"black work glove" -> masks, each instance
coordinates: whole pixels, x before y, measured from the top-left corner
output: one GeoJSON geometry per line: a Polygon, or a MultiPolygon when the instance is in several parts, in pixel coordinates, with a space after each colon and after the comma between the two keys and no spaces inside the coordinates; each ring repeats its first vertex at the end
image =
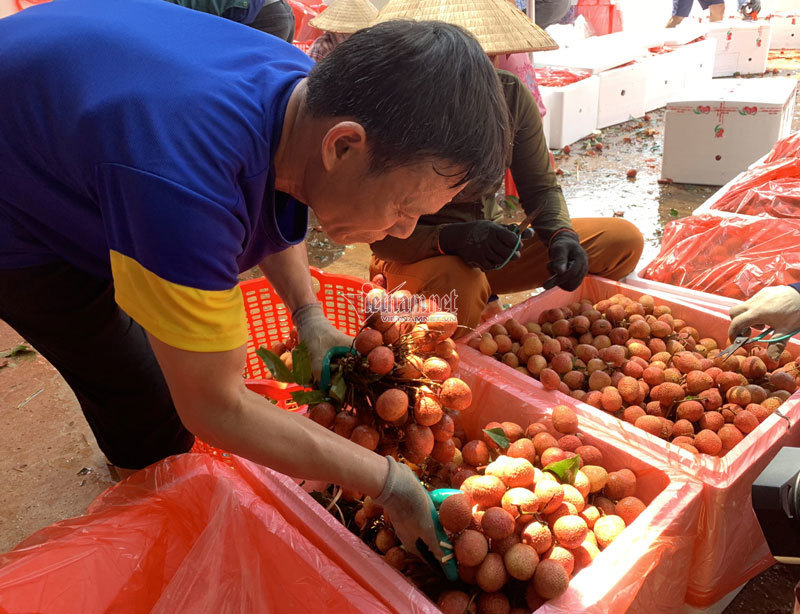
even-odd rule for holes
{"type": "Polygon", "coordinates": [[[748,16],[752,13],[761,11],[761,5],[760,0],[753,0],[745,1],[739,0],[739,10],[744,16],[748,16]]]}
{"type": "Polygon", "coordinates": [[[580,244],[578,236],[574,231],[561,231],[551,239],[549,246],[549,258],[548,269],[554,275],[544,284],[545,290],[556,286],[567,291],[572,291],[578,288],[588,272],[588,256],[580,244]]]}
{"type": "MultiPolygon", "coordinates": [[[[468,265],[485,271],[497,269],[505,263],[514,249],[512,260],[521,258],[520,250],[515,250],[518,243],[517,225],[502,225],[486,220],[479,221],[449,224],[442,228],[439,235],[439,248],[442,253],[461,257],[468,265]]],[[[527,239],[533,236],[533,230],[529,228],[523,232],[522,238],[527,239]]]]}

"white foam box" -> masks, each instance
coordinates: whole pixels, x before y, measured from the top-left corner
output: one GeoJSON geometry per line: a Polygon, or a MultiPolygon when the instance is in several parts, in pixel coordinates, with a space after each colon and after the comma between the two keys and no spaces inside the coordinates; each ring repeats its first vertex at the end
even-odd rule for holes
{"type": "Polygon", "coordinates": [[[677,57],[682,69],[683,79],[681,85],[673,95],[678,95],[685,89],[693,90],[706,85],[712,80],[715,60],[715,40],[704,39],[699,41],[675,47],[673,53],[677,57]]]}
{"type": "Polygon", "coordinates": [[[545,67],[549,66],[573,68],[590,71],[595,74],[626,64],[647,53],[649,37],[642,33],[620,32],[602,36],[595,36],[578,42],[567,48],[550,51],[535,53],[533,59],[535,67],[545,67]]]}
{"type": "Polygon", "coordinates": [[[643,116],[645,112],[646,69],[644,65],[638,62],[626,66],[601,72],[598,76],[600,80],[597,116],[597,128],[601,129],[610,126],[643,116]]]}
{"type": "Polygon", "coordinates": [[[651,54],[639,60],[644,69],[645,77],[644,111],[649,111],[666,106],[666,101],[683,90],[685,83],[685,77],[689,69],[689,57],[675,51],[662,54],[651,54]]]}
{"type": "Polygon", "coordinates": [[[716,45],[716,58],[713,77],[730,76],[737,72],[744,73],[763,73],[766,68],[766,63],[769,50],[771,27],[765,22],[753,22],[731,19],[708,24],[707,37],[715,41],[716,45]]]}
{"type": "Polygon", "coordinates": [[[550,148],[559,149],[591,134],[597,127],[598,106],[600,82],[600,78],[594,75],[580,81],[561,87],[539,87],[547,109],[549,137],[548,144],[550,148]]]}
{"type": "Polygon", "coordinates": [[[771,149],[777,140],[790,134],[797,80],[789,78],[758,78],[753,79],[717,79],[695,90],[688,90],[668,103],[666,108],[662,170],[661,177],[679,183],[690,183],[708,185],[723,185],[771,149]]]}
{"type": "Polygon", "coordinates": [[[770,46],[771,49],[800,49],[800,12],[793,14],[777,14],[769,17],[769,22],[772,27],[772,36],[770,46]]]}

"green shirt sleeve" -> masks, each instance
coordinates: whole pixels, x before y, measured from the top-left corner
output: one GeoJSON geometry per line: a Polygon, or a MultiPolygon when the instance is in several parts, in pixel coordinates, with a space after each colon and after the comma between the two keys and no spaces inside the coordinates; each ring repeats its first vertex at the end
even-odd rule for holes
{"type": "Polygon", "coordinates": [[[504,71],[498,71],[510,109],[514,134],[513,149],[510,169],[520,197],[520,204],[527,214],[542,207],[532,223],[533,230],[546,244],[556,230],[572,227],[564,196],[551,163],[538,106],[530,92],[516,76],[504,71]]]}

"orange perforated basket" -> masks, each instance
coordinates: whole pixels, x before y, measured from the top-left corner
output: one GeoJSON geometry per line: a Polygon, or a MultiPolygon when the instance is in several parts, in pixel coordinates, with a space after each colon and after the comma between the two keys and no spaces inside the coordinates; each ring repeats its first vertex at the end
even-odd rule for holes
{"type": "MultiPolygon", "coordinates": [[[[255,352],[262,345],[269,347],[274,343],[288,338],[292,326],[290,312],[276,292],[264,277],[239,283],[243,295],[249,330],[245,376],[249,380],[265,381],[268,371],[255,352]]],[[[309,268],[317,297],[322,304],[325,315],[339,330],[354,337],[360,329],[365,314],[359,298],[373,287],[370,282],[354,277],[327,273],[314,267],[309,268]]]]}

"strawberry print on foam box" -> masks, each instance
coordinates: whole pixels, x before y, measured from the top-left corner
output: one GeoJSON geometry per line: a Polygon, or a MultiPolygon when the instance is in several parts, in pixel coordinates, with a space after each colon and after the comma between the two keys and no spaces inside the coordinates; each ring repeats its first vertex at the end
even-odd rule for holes
{"type": "Polygon", "coordinates": [[[766,70],[766,65],[770,44],[772,28],[768,22],[753,22],[731,19],[708,25],[707,37],[716,42],[716,57],[713,77],[731,76],[738,72],[743,74],[762,73],[766,70]]]}
{"type": "Polygon", "coordinates": [[[716,79],[705,85],[685,92],[667,103],[664,137],[664,149],[661,178],[678,183],[691,183],[709,185],[723,185],[771,149],[777,140],[788,135],[791,127],[797,81],[790,78],[759,78],[755,79],[716,79]]]}

